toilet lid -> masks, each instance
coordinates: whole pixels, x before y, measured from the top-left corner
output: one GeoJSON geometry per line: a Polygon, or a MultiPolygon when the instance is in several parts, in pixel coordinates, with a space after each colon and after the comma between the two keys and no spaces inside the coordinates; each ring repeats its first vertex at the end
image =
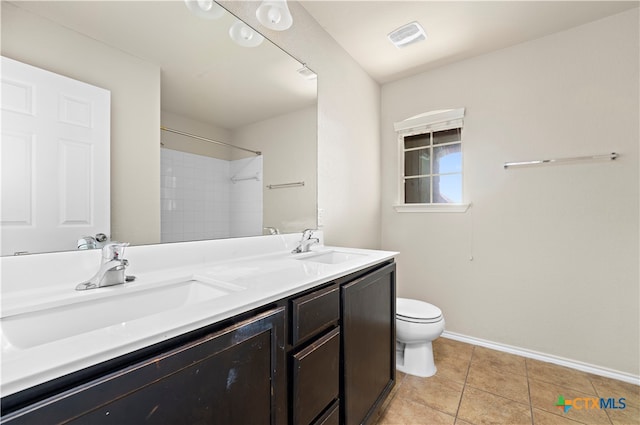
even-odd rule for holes
{"type": "Polygon", "coordinates": [[[442,311],[437,307],[431,304],[418,300],[401,298],[397,298],[396,303],[396,315],[401,319],[407,319],[412,321],[421,320],[432,320],[442,318],[442,311]]]}

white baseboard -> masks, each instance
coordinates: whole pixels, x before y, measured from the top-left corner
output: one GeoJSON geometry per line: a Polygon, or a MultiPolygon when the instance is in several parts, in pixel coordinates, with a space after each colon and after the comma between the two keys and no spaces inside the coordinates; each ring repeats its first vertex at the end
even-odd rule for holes
{"type": "Polygon", "coordinates": [[[586,363],[522,348],[512,346],[498,343],[447,331],[443,331],[442,337],[454,340],[488,348],[499,351],[517,355],[574,369],[593,374],[622,381],[640,386],[640,376],[614,370],[593,365],[586,363]]]}

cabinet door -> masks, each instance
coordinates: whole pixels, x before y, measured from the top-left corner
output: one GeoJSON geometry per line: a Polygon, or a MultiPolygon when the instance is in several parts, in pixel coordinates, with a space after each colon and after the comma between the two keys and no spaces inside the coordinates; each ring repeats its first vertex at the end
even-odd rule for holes
{"type": "Polygon", "coordinates": [[[57,396],[3,419],[3,423],[50,423],[133,424],[277,424],[286,422],[286,405],[284,307],[267,312],[143,362],[139,363],[95,381],[57,396]]]}
{"type": "Polygon", "coordinates": [[[391,264],[372,273],[347,284],[342,287],[342,318],[344,381],[343,395],[344,405],[344,423],[348,425],[354,424],[369,423],[375,420],[375,413],[391,390],[395,382],[395,264],[391,264]]]}

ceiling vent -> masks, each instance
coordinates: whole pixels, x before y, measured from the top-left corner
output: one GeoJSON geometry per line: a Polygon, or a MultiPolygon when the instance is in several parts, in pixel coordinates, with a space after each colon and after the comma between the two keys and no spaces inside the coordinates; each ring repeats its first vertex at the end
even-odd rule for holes
{"type": "Polygon", "coordinates": [[[426,39],[427,37],[423,27],[419,23],[414,21],[395,30],[388,34],[388,39],[399,49],[426,39]]]}

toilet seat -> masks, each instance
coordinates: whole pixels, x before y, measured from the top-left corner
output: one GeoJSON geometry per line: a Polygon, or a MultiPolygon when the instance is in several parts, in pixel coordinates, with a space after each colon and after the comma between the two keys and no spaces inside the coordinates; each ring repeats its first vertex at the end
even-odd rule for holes
{"type": "Polygon", "coordinates": [[[432,342],[443,333],[445,326],[445,321],[442,311],[437,307],[428,303],[412,299],[396,298],[396,369],[413,376],[426,377],[433,376],[437,370],[434,359],[432,342]]]}
{"type": "Polygon", "coordinates": [[[418,300],[401,298],[397,298],[396,303],[396,318],[405,322],[418,323],[434,323],[443,320],[442,311],[437,307],[431,304],[418,300]]]}

